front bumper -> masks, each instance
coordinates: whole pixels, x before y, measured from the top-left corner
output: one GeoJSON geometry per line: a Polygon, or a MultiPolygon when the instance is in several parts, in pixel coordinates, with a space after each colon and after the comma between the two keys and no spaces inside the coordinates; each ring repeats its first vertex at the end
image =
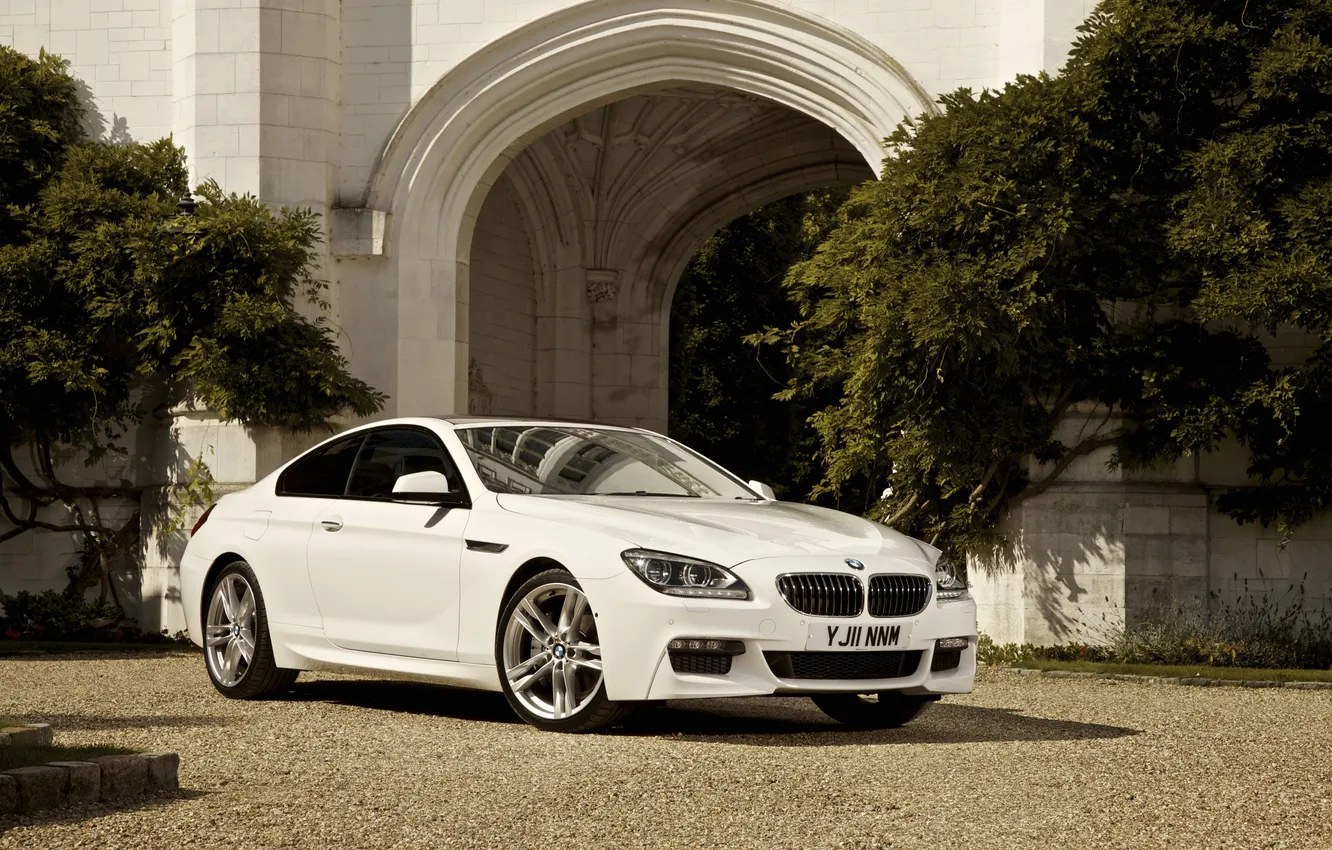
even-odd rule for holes
{"type": "MultiPolygon", "coordinates": [[[[802,694],[896,690],[919,695],[968,693],[973,689],[976,669],[976,605],[970,598],[940,602],[932,597],[920,613],[905,618],[849,617],[815,617],[793,610],[776,590],[776,574],[795,571],[832,572],[825,565],[793,564],[789,558],[778,563],[755,563],[739,569],[754,594],[751,600],[687,600],[658,593],[627,572],[612,578],[584,583],[597,614],[608,697],[614,700],[656,700],[780,694],[802,694]],[[793,678],[788,653],[805,653],[811,625],[816,623],[871,627],[910,623],[910,636],[889,651],[912,653],[898,674],[882,678],[793,678]],[[743,642],[744,653],[732,656],[727,672],[698,673],[676,672],[667,649],[674,639],[716,639],[743,642]],[[969,639],[954,668],[934,671],[937,640],[957,636],[969,639]]],[[[865,561],[868,567],[862,577],[879,572],[925,574],[919,567],[865,561]]],[[[856,655],[877,650],[835,654],[856,655]]]]}

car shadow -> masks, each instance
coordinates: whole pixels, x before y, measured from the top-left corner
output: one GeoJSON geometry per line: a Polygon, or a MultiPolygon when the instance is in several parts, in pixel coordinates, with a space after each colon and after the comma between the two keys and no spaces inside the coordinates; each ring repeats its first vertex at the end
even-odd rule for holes
{"type": "MultiPolygon", "coordinates": [[[[1030,716],[1017,709],[957,705],[941,700],[914,721],[899,729],[860,731],[849,729],[824,716],[808,699],[787,697],[755,697],[681,701],[644,704],[620,726],[602,733],[607,736],[656,738],[754,746],[832,746],[878,744],[985,743],[1111,739],[1140,734],[1141,729],[1030,716]]],[[[369,709],[454,719],[513,724],[520,723],[502,695],[430,684],[376,680],[341,680],[299,683],[285,696],[285,700],[326,702],[369,709]]]]}
{"type": "Polygon", "coordinates": [[[833,721],[804,699],[780,698],[753,698],[679,702],[645,708],[631,716],[623,727],[610,733],[757,746],[833,746],[879,744],[957,744],[1110,739],[1140,734],[1142,729],[1029,716],[1016,709],[956,705],[940,701],[908,725],[894,729],[863,731],[850,729],[833,721]]]}
{"type": "Polygon", "coordinates": [[[517,724],[519,720],[500,693],[454,688],[436,684],[382,680],[299,681],[282,699],[286,701],[314,701],[370,709],[447,718],[517,724]]]}

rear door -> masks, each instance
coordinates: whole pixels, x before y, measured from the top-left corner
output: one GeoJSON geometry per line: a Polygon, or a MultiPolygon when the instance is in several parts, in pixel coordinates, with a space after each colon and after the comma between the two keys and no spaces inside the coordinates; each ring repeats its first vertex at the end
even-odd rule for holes
{"type": "Polygon", "coordinates": [[[345,649],[446,660],[456,659],[459,571],[468,508],[404,501],[393,496],[392,490],[398,476],[432,470],[444,473],[461,497],[467,495],[456,467],[437,435],[423,428],[396,426],[368,432],[357,456],[344,497],[327,505],[316,521],[308,551],[309,572],[328,640],[345,649]]]}

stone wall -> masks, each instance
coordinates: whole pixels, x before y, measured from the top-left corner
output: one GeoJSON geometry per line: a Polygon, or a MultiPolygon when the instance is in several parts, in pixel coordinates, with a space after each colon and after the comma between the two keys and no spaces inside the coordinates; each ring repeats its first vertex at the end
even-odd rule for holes
{"type": "MultiPolygon", "coordinates": [[[[1332,517],[1321,517],[1299,529],[1284,546],[1276,529],[1238,523],[1216,510],[1215,497],[1224,487],[1243,482],[1244,452],[1235,444],[1213,454],[1146,471],[1130,472],[1108,468],[1109,448],[1076,461],[1049,490],[1018,503],[1004,524],[1007,544],[990,557],[974,559],[969,566],[982,630],[999,642],[1033,643],[1100,642],[1122,627],[1169,617],[1266,603],[1280,609],[1300,601],[1308,612],[1332,609],[1332,517]]],[[[1094,411],[1082,410],[1062,424],[1060,438],[1071,446],[1078,437],[1118,424],[1094,411]]]]}
{"type": "Polygon", "coordinates": [[[94,137],[114,141],[147,141],[168,135],[172,130],[172,55],[171,0],[0,0],[0,42],[34,56],[43,48],[70,61],[70,72],[83,84],[88,116],[86,128],[94,137]]]}

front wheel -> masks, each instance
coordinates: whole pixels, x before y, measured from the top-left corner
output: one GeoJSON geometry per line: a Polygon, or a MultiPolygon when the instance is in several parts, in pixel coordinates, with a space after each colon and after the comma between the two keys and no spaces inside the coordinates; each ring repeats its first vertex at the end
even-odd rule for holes
{"type": "Polygon", "coordinates": [[[844,725],[859,729],[883,729],[900,727],[920,715],[936,697],[905,695],[899,692],[887,691],[870,694],[826,694],[814,695],[810,698],[825,714],[844,725]]]}
{"type": "Polygon", "coordinates": [[[261,698],[288,689],[296,679],[298,671],[279,668],[274,657],[265,608],[258,581],[251,567],[243,561],[235,561],[222,569],[212,583],[204,616],[205,632],[204,655],[209,676],[216,689],[226,697],[237,699],[261,698]]]}
{"type": "Polygon", "coordinates": [[[512,594],[502,612],[497,633],[496,657],[504,693],[511,707],[524,721],[545,731],[588,732],[622,721],[631,709],[606,698],[595,612],[574,577],[564,569],[550,569],[529,579],[512,594]]]}

